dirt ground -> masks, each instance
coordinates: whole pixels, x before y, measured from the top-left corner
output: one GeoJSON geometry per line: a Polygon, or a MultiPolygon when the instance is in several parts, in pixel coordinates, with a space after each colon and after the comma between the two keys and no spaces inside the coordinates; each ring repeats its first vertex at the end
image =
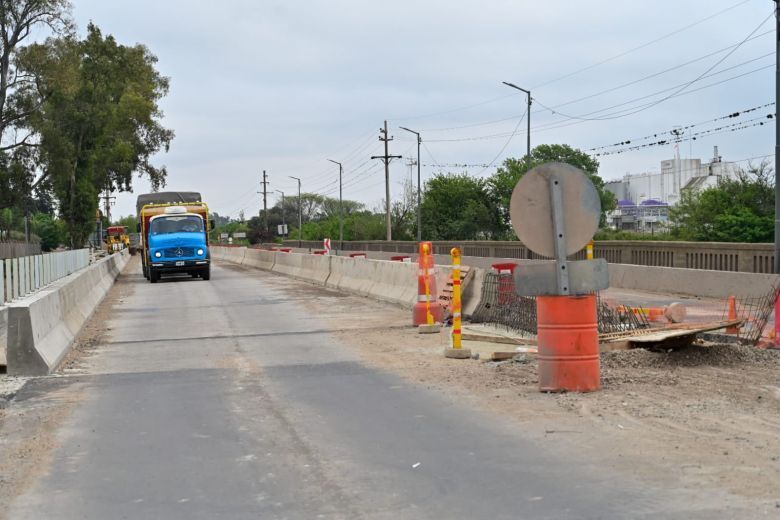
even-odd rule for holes
{"type": "MultiPolygon", "coordinates": [[[[676,351],[657,353],[639,349],[601,354],[602,391],[588,394],[540,394],[535,357],[528,354],[514,361],[454,360],[444,358],[441,351],[447,343],[447,335],[421,335],[413,328],[382,328],[410,323],[410,311],[351,297],[336,297],[323,289],[319,297],[311,299],[306,306],[328,320],[333,328],[347,328],[360,321],[362,329],[335,333],[338,339],[356,351],[367,364],[395,373],[407,379],[472,403],[481,409],[500,414],[532,437],[549,439],[566,438],[559,446],[561,451],[598,453],[604,465],[621,469],[647,482],[668,483],[671,478],[685,488],[724,490],[739,496],[773,503],[780,499],[780,444],[777,440],[780,426],[780,351],[732,345],[700,344],[676,351]]],[[[497,346],[496,350],[507,350],[506,346],[497,346]]]]}

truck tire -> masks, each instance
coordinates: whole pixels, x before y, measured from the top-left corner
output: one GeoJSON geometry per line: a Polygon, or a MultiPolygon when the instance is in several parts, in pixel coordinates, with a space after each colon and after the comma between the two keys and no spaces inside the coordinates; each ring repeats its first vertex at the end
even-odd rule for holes
{"type": "Polygon", "coordinates": [[[142,270],[144,277],[144,278],[149,279],[148,269],[147,268],[145,264],[142,264],[142,270]]]}
{"type": "Polygon", "coordinates": [[[149,269],[149,281],[152,283],[157,283],[159,279],[160,275],[159,272],[153,269],[149,269]]]}
{"type": "Polygon", "coordinates": [[[200,276],[202,279],[206,281],[210,280],[210,266],[209,266],[205,268],[205,269],[201,271],[200,276]]]}

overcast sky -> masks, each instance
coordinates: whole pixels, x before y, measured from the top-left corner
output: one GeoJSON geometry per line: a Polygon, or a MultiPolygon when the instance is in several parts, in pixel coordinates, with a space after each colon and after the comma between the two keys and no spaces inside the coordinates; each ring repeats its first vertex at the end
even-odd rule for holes
{"type": "MultiPolygon", "coordinates": [[[[125,44],[145,43],[159,59],[159,70],[171,78],[171,93],[162,103],[166,125],[177,132],[170,152],[156,158],[169,169],[168,189],[201,191],[213,211],[235,217],[242,208],[249,217],[261,209],[261,170],[267,170],[271,189],[297,195],[295,176],[302,179],[304,189],[338,197],[338,168],[326,159],[344,162],[344,196],[378,208],[385,192],[381,163],[368,157],[382,152],[377,132],[385,119],[394,138],[389,152],[405,157],[391,165],[391,189],[395,198],[410,172],[405,159],[416,157],[415,137],[397,128],[400,124],[421,132],[426,146],[422,150],[423,180],[443,168],[432,165],[468,164],[469,173],[488,177],[505,158],[525,154],[525,95],[500,84],[507,80],[532,91],[531,144],[564,143],[585,150],[630,139],[637,145],[653,141],[638,139],[694,123],[693,134],[733,123],[751,125],[775,110],[773,105],[729,120],[705,123],[719,117],[774,101],[774,2],[767,0],[616,1],[612,0],[398,0],[387,2],[324,0],[223,0],[217,3],[185,0],[72,0],[81,34],[90,20],[125,44]],[[636,113],[640,106],[673,95],[678,95],[636,113]],[[585,116],[602,120],[567,119],[585,116]],[[542,107],[557,107],[558,115],[542,107]]],[[[773,154],[773,123],[733,131],[699,134],[695,141],[680,144],[680,156],[709,159],[716,144],[725,160],[739,160],[773,154]]],[[[658,171],[660,161],[675,155],[669,144],[599,158],[602,178],[615,179],[628,172],[658,171]]],[[[136,194],[148,192],[148,182],[136,180],[133,194],[120,194],[113,215],[133,214],[136,194]]],[[[269,195],[269,206],[281,195],[269,195]]]]}

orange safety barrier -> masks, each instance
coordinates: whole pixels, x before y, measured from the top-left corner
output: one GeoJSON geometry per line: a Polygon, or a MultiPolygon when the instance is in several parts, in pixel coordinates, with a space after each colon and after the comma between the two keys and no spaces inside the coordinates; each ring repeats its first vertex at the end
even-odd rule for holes
{"type": "Polygon", "coordinates": [[[407,255],[398,255],[396,256],[391,256],[390,260],[393,261],[397,261],[410,263],[411,261],[411,257],[407,255]]]}
{"type": "Polygon", "coordinates": [[[569,391],[586,392],[598,390],[600,386],[600,369],[597,316],[597,302],[595,293],[581,296],[537,296],[538,333],[538,369],[540,390],[544,392],[556,392],[569,391]]]}
{"type": "Polygon", "coordinates": [[[351,258],[363,258],[363,259],[367,258],[367,254],[365,253],[350,253],[349,256],[351,258]]]}
{"type": "Polygon", "coordinates": [[[311,252],[313,253],[311,254],[318,255],[327,255],[329,251],[325,250],[315,250],[311,252]]]}
{"type": "Polygon", "coordinates": [[[443,316],[444,312],[442,304],[439,302],[436,288],[435,267],[435,262],[433,254],[433,248],[431,242],[422,242],[419,247],[418,270],[418,300],[415,304],[413,310],[413,325],[418,326],[424,324],[432,325],[443,321],[443,316]]]}

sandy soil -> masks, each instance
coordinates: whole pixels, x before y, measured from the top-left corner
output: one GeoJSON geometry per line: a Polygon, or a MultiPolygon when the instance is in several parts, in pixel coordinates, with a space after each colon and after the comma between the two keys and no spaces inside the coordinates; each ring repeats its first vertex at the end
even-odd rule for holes
{"type": "Polygon", "coordinates": [[[328,290],[306,303],[309,308],[329,320],[334,330],[361,322],[362,331],[336,332],[337,339],[354,349],[367,364],[392,372],[427,387],[437,389],[507,418],[532,437],[551,440],[566,438],[559,446],[562,451],[598,453],[605,466],[619,468],[648,482],[667,483],[672,479],[682,488],[725,490],[739,496],[773,503],[780,498],[780,445],[777,434],[780,423],[780,352],[730,345],[701,344],[677,351],[658,353],[641,350],[609,352],[601,355],[603,390],[589,394],[543,394],[539,392],[535,357],[527,356],[508,362],[445,359],[441,353],[448,340],[445,335],[419,335],[414,328],[396,328],[410,321],[410,311],[351,297],[334,297],[328,290]]]}

